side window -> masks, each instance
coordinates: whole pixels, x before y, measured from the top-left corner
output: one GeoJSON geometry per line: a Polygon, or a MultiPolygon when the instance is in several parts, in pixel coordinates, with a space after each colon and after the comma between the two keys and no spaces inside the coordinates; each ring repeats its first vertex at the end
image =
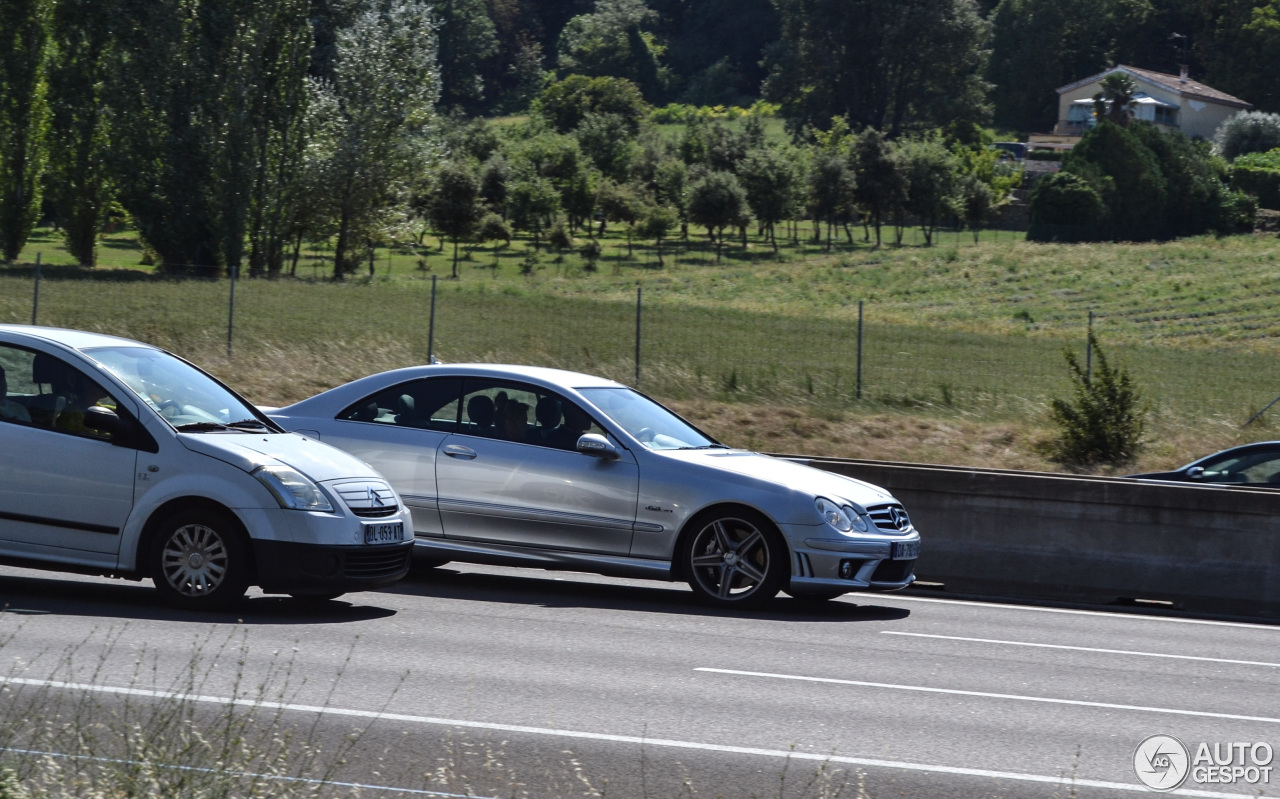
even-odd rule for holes
{"type": "Polygon", "coordinates": [[[24,424],[33,424],[30,407],[39,393],[39,387],[32,382],[32,366],[36,353],[0,344],[0,421],[24,424]]]}
{"type": "Polygon", "coordinates": [[[454,378],[436,378],[413,381],[392,387],[358,401],[338,415],[339,420],[369,422],[394,426],[452,432],[456,429],[462,380],[454,378]]]}
{"type": "Polygon", "coordinates": [[[4,392],[0,398],[0,420],[110,441],[111,435],[85,427],[85,415],[89,408],[99,406],[118,411],[118,403],[97,383],[77,368],[53,356],[8,346],[0,345],[0,388],[4,392]]]}
{"type": "Polygon", "coordinates": [[[605,434],[603,430],[583,411],[570,401],[548,390],[526,384],[480,379],[468,379],[466,383],[462,401],[463,415],[459,432],[464,434],[575,451],[578,438],[585,433],[605,434]]]}

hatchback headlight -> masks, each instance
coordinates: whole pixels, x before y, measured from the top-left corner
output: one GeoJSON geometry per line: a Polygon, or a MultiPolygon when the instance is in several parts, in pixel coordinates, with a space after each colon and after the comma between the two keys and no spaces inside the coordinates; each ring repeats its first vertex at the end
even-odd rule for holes
{"type": "Polygon", "coordinates": [[[316,483],[298,471],[282,464],[262,466],[251,472],[273,495],[282,508],[290,509],[332,512],[333,508],[316,483]]]}

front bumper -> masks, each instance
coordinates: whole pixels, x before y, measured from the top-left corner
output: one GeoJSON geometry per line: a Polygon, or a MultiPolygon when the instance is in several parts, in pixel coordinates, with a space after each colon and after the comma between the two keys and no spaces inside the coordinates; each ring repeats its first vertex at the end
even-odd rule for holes
{"type": "Polygon", "coordinates": [[[880,536],[831,538],[818,537],[815,527],[788,529],[793,554],[790,587],[800,592],[825,593],[832,591],[855,592],[883,592],[903,589],[913,583],[916,558],[894,560],[892,554],[894,543],[919,543],[919,533],[892,538],[880,536]]]}
{"type": "Polygon", "coordinates": [[[266,540],[254,540],[253,545],[258,574],[256,583],[267,593],[329,594],[371,590],[392,584],[404,577],[410,569],[413,544],[412,540],[391,544],[345,546],[306,544],[266,540]]]}

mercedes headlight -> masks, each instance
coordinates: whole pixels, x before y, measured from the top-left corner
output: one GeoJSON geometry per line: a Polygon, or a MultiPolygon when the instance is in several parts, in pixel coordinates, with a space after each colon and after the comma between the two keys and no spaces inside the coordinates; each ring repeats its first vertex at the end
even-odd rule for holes
{"type": "Polygon", "coordinates": [[[316,483],[295,469],[282,464],[262,466],[251,472],[273,495],[282,508],[302,510],[331,512],[333,508],[316,483]]]}
{"type": "Polygon", "coordinates": [[[861,515],[851,506],[847,505],[841,506],[832,501],[819,496],[815,501],[816,510],[826,523],[843,533],[858,532],[867,532],[869,528],[861,515]]]}

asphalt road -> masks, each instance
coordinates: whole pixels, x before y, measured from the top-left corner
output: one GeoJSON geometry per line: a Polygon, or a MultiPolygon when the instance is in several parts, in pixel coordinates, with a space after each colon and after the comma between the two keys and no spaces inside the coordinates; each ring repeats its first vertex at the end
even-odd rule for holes
{"type": "MultiPolygon", "coordinates": [[[[1022,797],[1123,796],[1146,792],[1133,773],[1134,750],[1152,734],[1177,736],[1196,755],[1199,744],[1263,743],[1280,750],[1280,627],[1266,622],[1213,620],[1170,613],[955,600],[940,594],[850,596],[817,606],[780,598],[762,613],[729,614],[701,609],[684,586],[561,573],[452,565],[418,574],[386,592],[356,594],[313,607],[254,593],[234,615],[188,615],[159,607],[149,585],[0,568],[0,674],[16,689],[146,704],[167,701],[155,691],[194,694],[210,714],[231,697],[268,701],[267,710],[336,752],[354,729],[366,730],[333,773],[337,780],[365,785],[362,796],[460,795],[554,797],[602,794],[611,797],[851,797],[1022,797]]],[[[1202,796],[1280,794],[1280,772],[1265,783],[1200,784],[1189,778],[1177,793],[1202,796]]],[[[1248,748],[1235,748],[1231,765],[1251,765],[1248,748]]]]}

